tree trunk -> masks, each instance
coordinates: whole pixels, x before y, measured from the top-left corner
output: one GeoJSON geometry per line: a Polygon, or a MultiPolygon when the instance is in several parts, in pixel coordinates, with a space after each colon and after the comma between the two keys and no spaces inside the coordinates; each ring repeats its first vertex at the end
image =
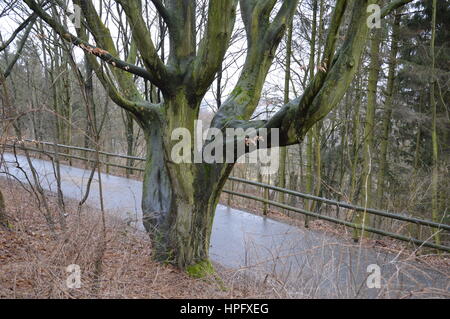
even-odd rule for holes
{"type": "MultiPolygon", "coordinates": [[[[130,113],[126,113],[125,116],[126,137],[127,145],[127,155],[129,156],[133,156],[134,144],[134,123],[132,115],[130,113]]],[[[129,167],[133,167],[134,163],[134,160],[128,157],[126,165],[129,167]]],[[[133,174],[133,170],[131,169],[127,169],[127,177],[133,174]]]]}
{"type": "MultiPolygon", "coordinates": [[[[147,145],[147,158],[144,176],[142,205],[144,217],[144,226],[149,233],[153,243],[154,255],[156,260],[173,264],[181,268],[189,270],[197,265],[208,264],[208,254],[213,221],[216,208],[222,188],[232,168],[231,164],[183,163],[175,163],[171,157],[173,146],[178,141],[171,141],[171,134],[175,122],[178,127],[188,128],[190,132],[194,132],[193,127],[196,118],[195,107],[175,107],[169,106],[167,110],[184,110],[185,112],[172,113],[166,114],[166,119],[159,119],[159,126],[154,123],[144,129],[147,145]]],[[[184,97],[179,97],[165,103],[186,103],[184,97]]],[[[190,155],[194,155],[194,147],[192,145],[190,155]]]]}
{"type": "MultiPolygon", "coordinates": [[[[432,220],[436,222],[441,222],[438,210],[439,208],[438,185],[439,181],[438,168],[439,163],[438,160],[438,148],[437,123],[437,107],[435,97],[435,85],[436,81],[435,66],[435,47],[436,25],[436,0],[433,0],[432,9],[433,7],[432,18],[432,30],[431,49],[432,69],[432,73],[430,87],[430,101],[432,112],[432,128],[431,132],[432,138],[432,156],[433,162],[431,191],[432,189],[432,220]]],[[[434,239],[436,244],[440,244],[441,241],[440,236],[440,231],[436,228],[434,234],[434,239]]]]}
{"type": "MultiPolygon", "coordinates": [[[[313,16],[312,25],[310,44],[309,71],[309,81],[311,82],[314,78],[315,61],[315,57],[317,26],[317,16],[318,4],[317,0],[314,0],[312,3],[313,16]]],[[[307,142],[306,149],[307,163],[306,167],[307,171],[306,191],[308,194],[312,194],[313,188],[313,168],[314,164],[313,153],[313,139],[314,133],[311,129],[307,134],[307,142]]],[[[309,199],[306,203],[306,209],[309,210],[313,209],[314,202],[309,199]]],[[[305,215],[305,227],[309,227],[309,217],[305,215]]]]}
{"type": "Polygon", "coordinates": [[[0,226],[5,226],[6,228],[8,224],[7,223],[6,211],[5,207],[4,198],[2,193],[0,189],[0,226]]]}
{"type": "Polygon", "coordinates": [[[350,201],[354,202],[357,197],[358,192],[358,188],[357,181],[358,181],[357,174],[357,169],[359,161],[359,157],[360,139],[359,135],[360,127],[360,119],[361,97],[362,99],[361,90],[361,77],[356,82],[356,93],[352,119],[353,126],[352,129],[352,138],[353,142],[352,149],[351,173],[350,192],[350,201]]]}
{"type": "MultiPolygon", "coordinates": [[[[320,196],[321,188],[322,172],[321,145],[321,132],[322,122],[317,122],[313,129],[314,140],[315,160],[315,184],[314,195],[316,196],[320,196]]],[[[313,209],[319,209],[319,202],[314,201],[314,205],[313,209]]]]}
{"type": "MultiPolygon", "coordinates": [[[[291,67],[292,41],[292,36],[293,32],[292,28],[293,26],[291,21],[291,23],[288,30],[286,44],[286,66],[285,73],[284,96],[284,104],[287,104],[289,101],[289,87],[291,67]]],[[[286,188],[286,165],[287,151],[288,151],[287,147],[280,147],[280,157],[278,173],[278,181],[277,186],[282,188],[286,188]]],[[[279,192],[279,199],[280,203],[285,203],[285,197],[283,192],[279,192]]]]}
{"type": "MultiPolygon", "coordinates": [[[[365,207],[372,207],[372,160],[374,152],[373,148],[375,117],[376,100],[378,80],[378,76],[380,68],[380,55],[381,33],[377,29],[373,34],[371,41],[369,75],[368,79],[367,98],[367,107],[364,132],[363,163],[362,183],[363,195],[360,200],[361,204],[365,207]]],[[[362,225],[363,229],[366,225],[370,225],[369,215],[365,212],[357,212],[355,215],[355,223],[362,225]]],[[[354,229],[354,239],[356,240],[360,237],[366,235],[364,231],[354,229]]]]}

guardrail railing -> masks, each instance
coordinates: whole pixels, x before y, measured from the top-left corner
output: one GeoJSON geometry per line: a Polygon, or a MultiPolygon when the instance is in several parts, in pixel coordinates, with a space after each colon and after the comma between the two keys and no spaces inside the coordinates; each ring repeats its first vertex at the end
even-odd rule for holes
{"type": "MultiPolygon", "coordinates": [[[[397,220],[419,225],[430,227],[436,232],[450,231],[450,225],[424,219],[417,218],[377,209],[363,207],[351,204],[346,202],[338,201],[279,187],[272,185],[230,176],[228,179],[233,182],[241,183],[259,187],[264,189],[264,197],[260,197],[224,188],[223,193],[234,196],[250,199],[264,204],[265,208],[269,205],[297,213],[356,229],[388,237],[426,247],[437,249],[443,251],[450,252],[450,247],[440,244],[434,243],[429,240],[426,241],[363,225],[309,211],[304,209],[292,206],[269,199],[268,190],[274,191],[309,200],[320,202],[340,208],[344,208],[373,215],[397,220]]],[[[106,158],[99,161],[100,164],[105,165],[107,174],[110,166],[129,170],[133,170],[143,172],[143,168],[118,164],[109,161],[110,158],[114,158],[129,159],[139,161],[145,161],[145,158],[111,153],[88,148],[72,146],[41,141],[25,140],[23,141],[43,146],[41,148],[26,146],[22,143],[3,143],[4,146],[10,148],[25,149],[31,151],[44,153],[50,156],[55,155],[90,162],[97,160],[91,158],[60,152],[61,149],[82,151],[88,153],[98,153],[106,158]],[[45,151],[44,146],[52,147],[53,150],[45,151]]]]}

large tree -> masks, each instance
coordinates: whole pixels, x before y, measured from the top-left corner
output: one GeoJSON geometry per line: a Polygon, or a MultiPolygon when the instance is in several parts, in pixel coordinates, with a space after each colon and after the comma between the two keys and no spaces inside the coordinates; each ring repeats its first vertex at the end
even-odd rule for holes
{"type": "MultiPolygon", "coordinates": [[[[374,0],[336,0],[319,65],[323,66],[312,79],[302,96],[286,104],[268,121],[249,120],[258,105],[263,86],[279,44],[296,10],[299,0],[208,0],[206,26],[201,41],[197,42],[196,0],[151,0],[168,29],[170,50],[167,62],[159,55],[144,17],[140,0],[116,0],[126,15],[142,67],[121,59],[103,16],[90,0],[72,0],[82,11],[82,26],[76,35],[69,32],[52,12],[51,6],[64,6],[63,0],[46,1],[44,6],[34,0],[24,0],[31,10],[52,27],[62,38],[89,53],[89,61],[112,100],[132,115],[145,133],[147,144],[147,159],[143,187],[142,207],[144,215],[144,225],[152,237],[156,258],[184,268],[208,261],[209,244],[214,214],[223,185],[233,167],[233,163],[176,163],[171,158],[172,147],[178,142],[171,139],[173,130],[180,127],[188,129],[194,137],[195,122],[198,118],[201,102],[221,68],[234,28],[238,3],[246,33],[247,47],[246,58],[235,88],[220,106],[210,125],[223,131],[228,128],[279,129],[280,145],[285,146],[300,143],[310,128],[329,113],[340,101],[356,72],[368,35],[368,5],[378,2],[374,0]],[[162,91],[162,103],[156,104],[146,101],[134,81],[133,75],[144,79],[162,91]],[[344,41],[340,41],[338,34],[344,28],[346,33],[344,41]],[[89,34],[94,38],[96,45],[88,44],[89,34]],[[345,16],[350,16],[348,27],[344,27],[345,16]]],[[[381,18],[411,0],[394,0],[381,10],[381,18]]],[[[196,151],[192,142],[191,155],[196,151]]]]}

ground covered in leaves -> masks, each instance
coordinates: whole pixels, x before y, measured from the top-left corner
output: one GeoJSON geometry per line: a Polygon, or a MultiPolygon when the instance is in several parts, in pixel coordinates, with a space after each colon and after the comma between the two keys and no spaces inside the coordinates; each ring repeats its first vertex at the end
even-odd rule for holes
{"type": "Polygon", "coordinates": [[[5,198],[8,227],[0,227],[0,298],[234,298],[285,297],[277,287],[277,283],[266,280],[262,282],[248,277],[242,277],[241,273],[215,265],[217,272],[212,278],[196,279],[189,277],[186,273],[168,265],[163,265],[153,261],[151,245],[146,235],[105,214],[103,223],[102,213],[97,210],[85,207],[78,211],[76,202],[66,201],[64,212],[58,205],[57,200],[53,194],[47,194],[48,206],[47,211],[42,200],[38,201],[29,186],[17,184],[17,182],[0,178],[0,188],[5,198]],[[79,265],[81,272],[81,288],[68,288],[67,279],[71,273],[67,271],[67,267],[73,264],[79,265]],[[64,216],[65,229],[61,225],[60,214],[64,216]],[[55,224],[52,228],[50,220],[55,224]]]}

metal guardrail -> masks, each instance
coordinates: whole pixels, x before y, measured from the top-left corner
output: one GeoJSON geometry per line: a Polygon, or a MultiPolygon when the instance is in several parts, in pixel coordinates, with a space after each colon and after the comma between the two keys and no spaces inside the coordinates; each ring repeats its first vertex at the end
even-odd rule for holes
{"type": "Polygon", "coordinates": [[[223,192],[230,194],[265,203],[294,212],[324,220],[352,228],[361,230],[393,238],[399,240],[416,244],[416,245],[428,247],[444,251],[450,252],[450,247],[426,241],[423,241],[412,237],[408,237],[390,232],[374,228],[369,226],[365,226],[358,224],[335,218],[329,216],[323,215],[287,205],[273,201],[251,195],[230,191],[225,189],[223,192]]]}
{"type": "MultiPolygon", "coordinates": [[[[344,208],[379,216],[407,222],[420,225],[431,227],[436,231],[450,231],[450,225],[413,217],[398,214],[386,211],[363,207],[340,201],[333,200],[312,195],[263,183],[230,176],[228,179],[233,182],[243,183],[263,188],[265,190],[264,194],[264,198],[237,192],[223,188],[223,192],[231,195],[250,199],[287,210],[349,227],[373,233],[422,246],[428,247],[448,252],[450,252],[450,247],[411,237],[405,236],[375,228],[316,213],[274,201],[268,199],[268,189],[286,194],[335,206],[338,208],[344,208]]],[[[66,153],[60,153],[59,148],[94,153],[98,152],[101,155],[106,156],[106,161],[99,162],[107,167],[107,173],[109,173],[108,167],[111,166],[129,170],[143,171],[145,169],[107,162],[110,157],[115,158],[129,159],[139,161],[145,161],[145,158],[105,152],[92,149],[40,141],[24,140],[26,142],[38,144],[46,146],[56,147],[56,151],[46,151],[42,149],[30,147],[26,147],[20,144],[12,144],[2,143],[6,147],[15,147],[19,149],[25,149],[36,152],[45,153],[86,161],[93,161],[93,159],[66,153]]]]}
{"type": "MultiPolygon", "coordinates": [[[[58,144],[47,142],[37,141],[25,139],[23,140],[26,142],[37,144],[65,149],[72,150],[76,150],[91,153],[96,153],[97,151],[93,149],[81,147],[58,144]]],[[[106,156],[107,161],[109,157],[136,160],[141,161],[145,161],[145,158],[105,152],[103,151],[98,151],[99,154],[105,156],[106,156]]],[[[139,171],[143,172],[145,170],[140,168],[118,164],[106,161],[100,161],[100,164],[105,165],[107,169],[107,173],[109,173],[109,166],[111,166],[126,169],[139,171]]],[[[61,153],[58,149],[56,155],[61,156],[68,158],[76,159],[88,162],[95,161],[95,160],[88,158],[67,153],[61,153]]],[[[55,151],[46,151],[42,149],[30,147],[27,146],[26,149],[31,151],[43,153],[47,153],[50,155],[55,155],[55,151]]],[[[19,143],[15,144],[9,144],[3,143],[4,146],[9,147],[15,147],[18,149],[24,149],[25,147],[19,143]]]]}
{"type": "Polygon", "coordinates": [[[319,201],[333,206],[345,208],[380,216],[413,223],[428,226],[445,230],[450,231],[450,225],[438,223],[432,221],[411,217],[401,215],[386,211],[369,208],[353,205],[348,203],[324,198],[291,190],[282,188],[275,186],[258,182],[235,177],[228,177],[229,180],[235,181],[260,187],[269,189],[310,200],[319,201]]]}

